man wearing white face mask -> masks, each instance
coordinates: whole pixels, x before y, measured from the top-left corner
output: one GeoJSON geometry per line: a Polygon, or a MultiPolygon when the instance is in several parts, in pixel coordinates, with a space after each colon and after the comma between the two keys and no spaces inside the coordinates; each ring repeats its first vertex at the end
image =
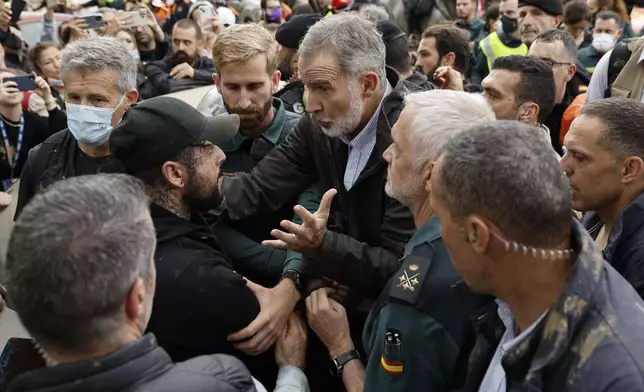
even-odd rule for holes
{"type": "Polygon", "coordinates": [[[584,48],[579,51],[578,58],[587,70],[592,73],[597,64],[604,54],[612,49],[622,34],[622,30],[620,26],[621,20],[620,16],[616,13],[612,11],[602,11],[596,15],[595,26],[593,32],[593,40],[591,46],[584,48]]]}
{"type": "Polygon", "coordinates": [[[105,37],[92,37],[72,42],[62,52],[60,71],[65,87],[65,103],[67,110],[68,128],[49,137],[45,142],[31,150],[22,172],[16,214],[16,219],[23,208],[35,194],[61,179],[88,174],[122,172],[121,164],[111,157],[108,142],[112,127],[119,122],[128,108],[138,100],[139,95],[136,89],[137,66],[135,61],[119,38],[105,37]]]}

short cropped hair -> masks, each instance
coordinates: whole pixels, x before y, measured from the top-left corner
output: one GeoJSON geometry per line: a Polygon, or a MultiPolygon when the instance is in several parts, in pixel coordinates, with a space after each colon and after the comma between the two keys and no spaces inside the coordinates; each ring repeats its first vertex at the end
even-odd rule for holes
{"type": "Polygon", "coordinates": [[[619,14],[613,11],[601,11],[596,15],[595,20],[615,20],[617,24],[620,24],[622,20],[619,14]]]}
{"type": "Polygon", "coordinates": [[[174,25],[173,29],[179,28],[180,29],[186,30],[193,29],[195,30],[195,35],[197,40],[202,40],[203,38],[203,33],[201,28],[198,23],[191,19],[189,19],[185,18],[180,20],[174,25]]]}
{"type": "Polygon", "coordinates": [[[584,21],[590,21],[590,13],[589,8],[586,2],[572,1],[564,6],[564,12],[563,21],[566,25],[570,25],[578,23],[584,21]]]}
{"type": "Polygon", "coordinates": [[[570,232],[571,212],[571,200],[568,180],[562,171],[549,143],[545,142],[534,126],[512,121],[495,121],[473,127],[461,133],[446,144],[439,178],[446,204],[453,219],[459,220],[474,214],[483,216],[495,225],[512,241],[539,248],[549,248],[556,245],[570,232]]]}
{"type": "Polygon", "coordinates": [[[539,107],[539,115],[537,120],[542,123],[547,119],[555,104],[555,100],[556,88],[552,69],[546,62],[532,57],[517,55],[511,55],[497,58],[492,65],[492,70],[506,70],[512,72],[516,72],[520,74],[520,79],[515,91],[515,105],[519,106],[524,103],[529,102],[535,102],[539,107]]]}
{"type": "Polygon", "coordinates": [[[262,55],[266,56],[266,71],[271,76],[277,69],[277,42],[269,32],[263,27],[258,24],[238,24],[225,29],[216,39],[212,49],[213,55],[213,59],[217,72],[221,72],[222,67],[231,64],[244,64],[262,55]]]}
{"type": "Polygon", "coordinates": [[[90,37],[73,41],[68,44],[63,50],[61,56],[60,72],[63,79],[66,72],[93,73],[99,71],[108,71],[115,72],[117,76],[116,88],[119,93],[124,94],[137,87],[137,65],[122,41],[114,37],[90,37]]]}
{"type": "Polygon", "coordinates": [[[453,24],[445,23],[431,26],[422,33],[422,38],[428,38],[433,37],[436,41],[436,48],[440,58],[451,52],[455,53],[455,69],[462,74],[466,71],[469,60],[469,36],[467,32],[453,24]]]}
{"type": "Polygon", "coordinates": [[[414,110],[414,118],[408,135],[409,142],[413,147],[415,158],[415,164],[417,168],[429,161],[436,160],[447,142],[453,136],[477,123],[495,120],[495,114],[481,95],[447,90],[431,90],[431,91],[411,93],[405,97],[405,107],[414,110]]]}
{"type": "Polygon", "coordinates": [[[406,36],[405,36],[385,42],[386,54],[386,64],[402,74],[409,72],[412,67],[409,51],[409,42],[406,36]]]}
{"type": "Polygon", "coordinates": [[[346,12],[327,17],[313,25],[308,31],[301,43],[298,51],[300,64],[321,54],[328,54],[335,57],[341,72],[346,75],[355,76],[364,72],[375,72],[378,76],[382,90],[386,85],[386,51],[382,36],[377,29],[375,24],[355,13],[346,12]]]}
{"type": "Polygon", "coordinates": [[[124,174],[102,174],[74,177],[54,184],[44,192],[34,197],[21,213],[12,232],[7,253],[6,269],[9,298],[26,329],[43,349],[69,353],[91,351],[110,338],[124,321],[122,316],[124,301],[134,281],[140,277],[151,283],[152,276],[150,268],[155,249],[156,237],[149,209],[149,200],[140,181],[124,174]]]}
{"type": "Polygon", "coordinates": [[[605,125],[600,139],[599,144],[609,151],[613,152],[617,157],[624,158],[630,156],[637,156],[644,159],[644,134],[641,129],[642,124],[644,124],[644,105],[640,101],[624,98],[611,98],[591,102],[585,105],[580,114],[581,115],[598,119],[605,125]]]}
{"type": "Polygon", "coordinates": [[[570,63],[575,63],[578,53],[578,46],[574,38],[571,34],[564,30],[560,29],[552,29],[543,32],[539,34],[535,40],[540,42],[549,43],[562,42],[565,50],[565,55],[567,59],[570,63]]]}

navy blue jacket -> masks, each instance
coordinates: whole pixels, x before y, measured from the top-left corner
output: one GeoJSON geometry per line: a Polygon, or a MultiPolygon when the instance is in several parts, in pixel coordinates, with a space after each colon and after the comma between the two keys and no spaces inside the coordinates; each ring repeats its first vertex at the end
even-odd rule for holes
{"type": "MultiPolygon", "coordinates": [[[[624,209],[614,225],[609,236],[608,244],[602,253],[605,260],[631,284],[640,296],[644,299],[644,194],[642,194],[624,209]]],[[[596,213],[590,212],[583,219],[584,226],[589,231],[602,221],[596,213]]],[[[590,234],[595,237],[599,230],[590,234]]]]}

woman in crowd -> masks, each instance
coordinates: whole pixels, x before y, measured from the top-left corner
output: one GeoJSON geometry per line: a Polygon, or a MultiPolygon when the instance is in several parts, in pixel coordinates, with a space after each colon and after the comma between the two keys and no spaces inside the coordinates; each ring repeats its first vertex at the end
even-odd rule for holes
{"type": "MultiPolygon", "coordinates": [[[[61,48],[57,43],[51,42],[38,42],[29,52],[29,59],[32,67],[37,75],[45,79],[50,86],[52,96],[56,101],[59,108],[64,109],[64,85],[60,76],[60,64],[61,48]]],[[[43,117],[48,117],[48,112],[45,102],[41,96],[37,94],[31,94],[29,100],[29,110],[43,117]]]]}
{"type": "Polygon", "coordinates": [[[132,30],[124,29],[120,29],[115,35],[115,37],[121,40],[125,45],[127,49],[137,63],[138,67],[137,78],[137,88],[139,92],[140,99],[144,99],[151,98],[153,95],[151,84],[147,83],[146,84],[147,78],[144,71],[143,65],[140,58],[140,54],[138,50],[134,32],[132,30]]]}
{"type": "Polygon", "coordinates": [[[43,117],[33,112],[23,110],[22,103],[24,96],[14,81],[5,81],[5,79],[17,76],[21,72],[9,69],[0,69],[0,121],[0,179],[2,183],[1,191],[9,187],[13,179],[19,178],[27,158],[29,150],[43,142],[51,135],[67,127],[67,117],[60,109],[47,82],[40,76],[36,77],[35,82],[38,88],[31,94],[40,96],[45,105],[49,118],[43,117]]]}

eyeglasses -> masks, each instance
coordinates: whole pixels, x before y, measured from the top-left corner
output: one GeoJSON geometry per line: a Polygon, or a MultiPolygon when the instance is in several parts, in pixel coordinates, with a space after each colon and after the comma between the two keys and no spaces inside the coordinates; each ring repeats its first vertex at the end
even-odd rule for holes
{"type": "Polygon", "coordinates": [[[538,59],[548,64],[551,68],[555,66],[556,65],[563,65],[567,66],[571,64],[572,63],[564,62],[558,62],[548,59],[538,59]]]}

